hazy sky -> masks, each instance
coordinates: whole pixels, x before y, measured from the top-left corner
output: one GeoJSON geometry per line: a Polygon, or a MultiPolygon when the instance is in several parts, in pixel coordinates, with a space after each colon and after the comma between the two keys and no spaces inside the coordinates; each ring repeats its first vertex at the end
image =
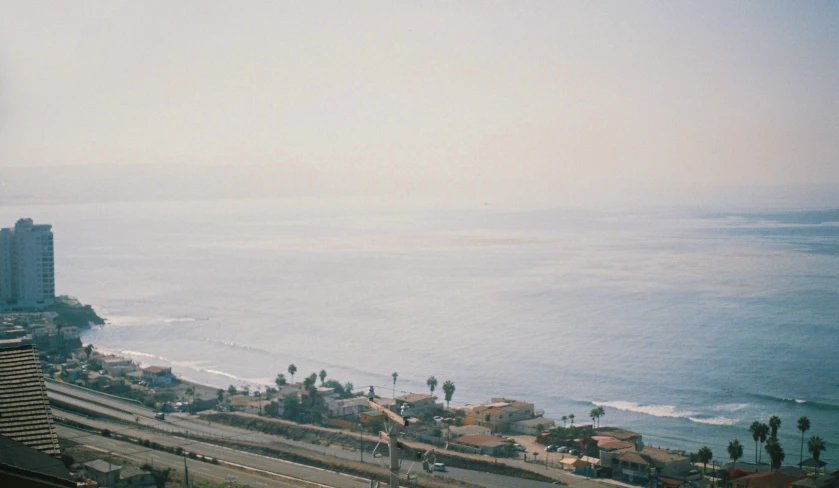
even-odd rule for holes
{"type": "Polygon", "coordinates": [[[421,2],[23,1],[0,1],[0,167],[111,164],[277,165],[271,177],[283,178],[283,168],[301,166],[344,181],[394,191],[485,189],[490,195],[524,191],[545,194],[601,188],[698,185],[839,183],[839,1],[600,2],[421,2]]]}

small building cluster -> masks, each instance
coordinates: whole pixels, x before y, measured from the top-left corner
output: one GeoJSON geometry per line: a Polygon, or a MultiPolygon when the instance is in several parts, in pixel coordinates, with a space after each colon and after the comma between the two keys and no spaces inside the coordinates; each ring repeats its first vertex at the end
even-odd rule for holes
{"type": "Polygon", "coordinates": [[[535,435],[544,430],[550,429],[557,423],[553,420],[543,417],[544,411],[537,411],[533,403],[499,397],[491,399],[488,403],[477,405],[467,405],[459,408],[464,414],[463,425],[473,425],[488,428],[491,433],[511,433],[535,435]]]}
{"type": "Polygon", "coordinates": [[[87,476],[94,481],[101,487],[120,486],[132,487],[137,486],[155,486],[155,481],[151,473],[134,466],[123,466],[111,463],[101,459],[97,459],[84,464],[84,470],[87,476]]]}
{"type": "Polygon", "coordinates": [[[19,345],[33,344],[45,351],[69,351],[81,346],[79,328],[75,326],[61,326],[53,322],[57,314],[50,312],[38,312],[36,313],[4,313],[0,325],[0,347],[11,347],[19,345]]]}

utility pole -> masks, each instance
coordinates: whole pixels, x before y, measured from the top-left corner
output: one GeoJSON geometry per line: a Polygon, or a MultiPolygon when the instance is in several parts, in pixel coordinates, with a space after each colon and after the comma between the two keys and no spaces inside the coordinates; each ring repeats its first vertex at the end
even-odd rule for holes
{"type": "Polygon", "coordinates": [[[368,402],[368,406],[373,410],[381,411],[387,417],[389,428],[386,427],[386,434],[388,438],[389,453],[390,459],[390,488],[399,488],[399,467],[398,443],[397,439],[398,433],[398,427],[407,427],[407,420],[398,414],[373,402],[372,395],[368,402]]]}
{"type": "Polygon", "coordinates": [[[185,476],[184,474],[185,486],[189,488],[189,478],[187,462],[186,457],[186,453],[184,450],[183,456],[184,464],[184,468],[185,476]]]}
{"type": "Polygon", "coordinates": [[[400,470],[398,453],[396,424],[392,421],[389,433],[390,468],[390,488],[399,488],[399,468],[400,470]]]}

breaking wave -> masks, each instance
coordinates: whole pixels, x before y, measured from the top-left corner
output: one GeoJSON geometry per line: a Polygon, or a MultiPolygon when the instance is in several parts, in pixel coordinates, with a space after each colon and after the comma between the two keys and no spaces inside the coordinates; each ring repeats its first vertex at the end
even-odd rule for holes
{"type": "Polygon", "coordinates": [[[669,405],[645,405],[634,402],[620,401],[609,401],[605,402],[596,401],[592,402],[596,406],[613,408],[619,410],[646,414],[657,417],[682,418],[689,418],[698,414],[696,412],[686,411],[679,411],[676,407],[669,405]]]}
{"type": "MultiPolygon", "coordinates": [[[[700,413],[684,410],[680,410],[671,405],[647,405],[634,402],[620,401],[599,402],[595,401],[593,405],[611,408],[619,410],[644,414],[657,417],[678,418],[683,418],[695,423],[724,426],[736,424],[738,420],[723,416],[711,417],[702,417],[700,413]]],[[[736,404],[720,406],[727,410],[735,411],[745,407],[745,405],[736,404]]]]}
{"type": "Polygon", "coordinates": [[[696,423],[700,423],[704,424],[725,426],[734,425],[738,422],[736,421],[738,420],[725,417],[702,418],[694,417],[688,417],[689,420],[696,423]]]}

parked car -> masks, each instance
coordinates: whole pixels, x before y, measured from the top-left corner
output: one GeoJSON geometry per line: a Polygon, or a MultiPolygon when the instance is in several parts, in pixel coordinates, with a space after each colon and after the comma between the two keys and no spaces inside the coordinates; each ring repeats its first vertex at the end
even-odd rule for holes
{"type": "Polygon", "coordinates": [[[569,448],[566,446],[562,446],[558,448],[556,452],[561,453],[567,453],[569,452],[569,448]]]}
{"type": "Polygon", "coordinates": [[[578,449],[570,449],[568,452],[568,454],[577,456],[580,453],[578,449]]]}
{"type": "Polygon", "coordinates": [[[165,418],[165,414],[162,412],[157,412],[159,413],[155,413],[154,418],[158,420],[164,420],[165,418]]]}
{"type": "Polygon", "coordinates": [[[517,451],[524,452],[526,451],[526,448],[523,446],[519,444],[514,444],[514,446],[517,451]]]}
{"type": "Polygon", "coordinates": [[[550,445],[545,448],[545,451],[550,452],[556,452],[558,446],[554,445],[550,445]]]}
{"type": "Polygon", "coordinates": [[[432,471],[437,471],[444,472],[446,471],[446,467],[444,463],[434,463],[431,468],[432,471]]]}

